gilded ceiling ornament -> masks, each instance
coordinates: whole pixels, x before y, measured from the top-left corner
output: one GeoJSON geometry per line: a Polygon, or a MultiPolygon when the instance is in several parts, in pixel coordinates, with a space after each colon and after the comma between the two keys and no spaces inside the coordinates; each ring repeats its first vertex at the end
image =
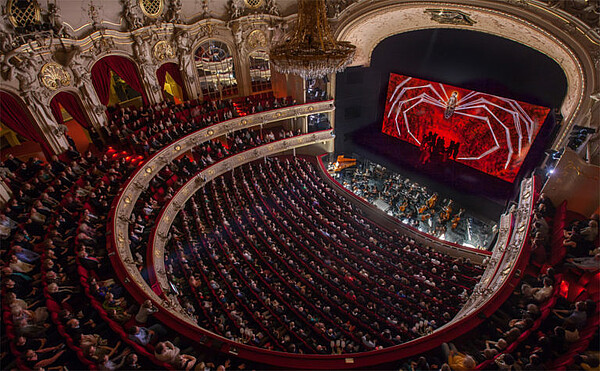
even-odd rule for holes
{"type": "Polygon", "coordinates": [[[156,60],[160,62],[167,59],[171,59],[175,57],[175,53],[171,44],[164,40],[161,40],[156,43],[153,48],[153,55],[156,60]]]}
{"type": "Polygon", "coordinates": [[[71,83],[71,78],[70,74],[66,71],[64,67],[54,62],[49,62],[41,68],[40,78],[43,85],[51,90],[55,90],[63,86],[69,86],[71,83]]]}
{"type": "Polygon", "coordinates": [[[263,5],[264,0],[245,0],[246,6],[250,8],[257,8],[263,5]]]}
{"type": "Polygon", "coordinates": [[[148,17],[155,18],[159,16],[163,12],[164,6],[164,0],[139,0],[139,5],[144,15],[148,17]]]}
{"type": "Polygon", "coordinates": [[[471,26],[476,23],[470,16],[468,13],[463,12],[459,10],[441,9],[426,9],[424,12],[430,15],[432,20],[438,23],[442,24],[463,25],[467,25],[471,26]]]}
{"type": "Polygon", "coordinates": [[[267,46],[267,41],[266,36],[264,32],[260,30],[254,30],[247,36],[246,43],[247,47],[251,50],[257,48],[262,48],[267,46]]]}
{"type": "Polygon", "coordinates": [[[304,78],[315,78],[342,71],[351,62],[356,50],[355,46],[348,42],[336,40],[327,19],[325,0],[298,0],[298,17],[295,29],[290,39],[271,47],[269,58],[276,70],[285,74],[289,73],[298,75],[304,78]]]}
{"type": "Polygon", "coordinates": [[[6,9],[5,11],[11,23],[15,27],[24,27],[41,22],[41,11],[39,6],[36,1],[19,1],[9,0],[6,5],[6,9]]]}
{"type": "Polygon", "coordinates": [[[213,25],[209,22],[198,27],[198,36],[200,37],[205,36],[209,36],[209,37],[213,35],[213,25]]]}

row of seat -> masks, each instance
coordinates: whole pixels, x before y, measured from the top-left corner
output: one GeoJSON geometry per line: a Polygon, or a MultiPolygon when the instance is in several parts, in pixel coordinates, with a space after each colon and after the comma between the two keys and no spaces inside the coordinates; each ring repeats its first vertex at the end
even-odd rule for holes
{"type": "MultiPolygon", "coordinates": [[[[206,193],[206,189],[214,190],[214,183],[200,191],[206,199],[194,199],[177,228],[181,229],[195,242],[198,238],[200,246],[185,247],[180,241],[171,247],[189,262],[189,254],[200,262],[216,253],[216,247],[222,247],[219,256],[245,256],[251,259],[251,266],[262,263],[253,276],[251,267],[247,272],[237,267],[241,281],[260,287],[259,293],[267,292],[278,299],[277,293],[283,286],[292,293],[302,290],[302,296],[309,295],[305,300],[290,295],[282,301],[293,303],[288,312],[296,324],[304,324],[303,333],[314,332],[318,334],[324,332],[313,325],[305,313],[298,313],[295,307],[301,306],[324,316],[320,318],[331,330],[324,331],[337,334],[335,339],[323,338],[320,343],[306,344],[303,337],[291,335],[298,341],[296,349],[324,352],[334,351],[342,342],[351,350],[351,343],[359,349],[369,350],[371,334],[376,341],[389,346],[421,335],[412,326],[419,322],[427,322],[430,331],[449,319],[460,308],[435,308],[437,323],[421,317],[417,322],[405,314],[407,308],[394,303],[394,299],[409,307],[413,316],[435,316],[421,298],[415,298],[422,293],[413,288],[413,284],[427,285],[424,280],[417,280],[389,263],[387,259],[401,260],[404,254],[397,251],[391,254],[387,249],[367,240],[362,234],[368,233],[345,223],[354,219],[356,210],[349,208],[346,218],[335,220],[349,230],[340,232],[326,222],[319,231],[318,225],[311,228],[309,224],[317,221],[316,215],[308,205],[297,206],[317,197],[324,197],[319,193],[298,195],[296,199],[291,201],[295,189],[318,189],[301,169],[288,168],[291,174],[279,173],[275,167],[268,169],[269,179],[262,177],[246,178],[245,185],[238,184],[238,177],[229,180],[235,188],[229,188],[221,177],[223,189],[215,194],[206,193]],[[283,194],[270,205],[265,202],[256,205],[257,200],[262,200],[261,193],[269,194],[279,187],[277,179],[286,184],[291,193],[287,196],[283,194]],[[294,242],[294,248],[283,256],[271,255],[271,249],[278,249],[292,244],[281,239],[286,231],[288,235],[287,240],[294,242]],[[323,277],[323,272],[315,270],[316,265],[328,266],[327,261],[339,263],[341,270],[332,269],[324,274],[333,278],[333,282],[323,277]],[[388,289],[389,284],[396,284],[407,292],[400,295],[388,289]],[[397,274],[396,282],[386,284],[387,270],[397,274]],[[269,279],[279,283],[275,285],[260,279],[264,272],[270,272],[269,279]],[[374,331],[371,322],[375,318],[381,325],[380,332],[374,331]],[[336,293],[335,300],[343,300],[336,303],[328,295],[318,294],[319,290],[325,293],[336,293]],[[289,224],[281,229],[273,226],[283,220],[289,224]],[[201,204],[206,215],[199,215],[194,212],[201,204]],[[327,311],[335,311],[335,315],[325,314],[323,302],[329,305],[327,311]],[[367,346],[361,344],[361,336],[368,334],[367,346]],[[344,308],[344,300],[346,307],[355,306],[359,313],[344,308]],[[269,187],[269,191],[247,186],[252,183],[256,187],[269,187]],[[297,225],[295,219],[302,217],[305,224],[297,225]],[[277,207],[277,202],[290,202],[290,204],[277,207]],[[345,328],[339,322],[344,323],[357,322],[345,328]],[[293,189],[295,181],[307,181],[297,186],[293,189]],[[321,234],[305,232],[307,227],[321,234]],[[360,337],[352,332],[358,329],[362,332],[360,337]],[[333,237],[336,233],[340,233],[341,238],[333,237]],[[362,263],[373,260],[372,265],[362,263]],[[207,230],[217,235],[206,234],[207,230]],[[451,311],[443,314],[442,309],[451,311]],[[329,346],[332,339],[335,346],[329,346]],[[195,239],[193,232],[199,235],[195,239]],[[315,260],[311,264],[309,257],[315,260]],[[210,201],[219,200],[216,204],[210,201]],[[190,223],[194,229],[190,231],[190,223]]],[[[221,308],[224,317],[228,317],[228,312],[219,301],[219,297],[224,294],[239,302],[235,297],[235,290],[225,283],[218,286],[230,289],[220,294],[214,290],[207,292],[214,301],[211,309],[221,308]]],[[[476,281],[457,271],[458,276],[466,278],[464,283],[456,283],[455,290],[468,291],[476,281]]],[[[184,270],[173,273],[182,273],[186,280],[174,278],[176,282],[188,282],[195,271],[193,266],[178,266],[184,270]]],[[[264,332],[260,320],[252,317],[252,312],[248,312],[248,318],[256,324],[255,332],[264,332]]],[[[213,260],[214,276],[220,278],[217,262],[213,260]]],[[[413,251],[408,257],[417,256],[424,261],[428,259],[413,251]]],[[[205,306],[206,296],[201,294],[200,306],[205,306]]],[[[420,260],[411,267],[425,268],[420,260]]],[[[323,214],[333,218],[331,211],[322,209],[323,214]]],[[[210,281],[209,275],[203,274],[203,282],[210,281]]],[[[430,290],[440,293],[439,289],[432,285],[430,290]]],[[[388,235],[381,238],[387,241],[394,237],[388,235]]],[[[411,262],[402,260],[410,269],[411,262]]],[[[324,204],[332,200],[321,198],[324,204]]],[[[167,267],[174,263],[168,258],[167,267]]],[[[444,303],[440,300],[437,304],[441,307],[444,303]]],[[[439,283],[443,284],[443,279],[438,277],[439,283]]],[[[272,341],[265,344],[273,347],[272,341]]],[[[440,271],[444,270],[438,262],[440,271]]],[[[186,286],[179,291],[184,292],[186,286]]]]}

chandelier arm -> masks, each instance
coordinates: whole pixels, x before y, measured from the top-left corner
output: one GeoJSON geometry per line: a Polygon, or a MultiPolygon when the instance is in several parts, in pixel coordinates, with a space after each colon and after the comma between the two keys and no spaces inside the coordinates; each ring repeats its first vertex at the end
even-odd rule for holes
{"type": "Polygon", "coordinates": [[[289,73],[298,75],[304,78],[315,78],[342,71],[351,61],[357,48],[348,42],[337,42],[328,23],[326,13],[325,0],[298,0],[298,18],[292,38],[272,47],[269,56],[276,70],[282,73],[289,73]]]}

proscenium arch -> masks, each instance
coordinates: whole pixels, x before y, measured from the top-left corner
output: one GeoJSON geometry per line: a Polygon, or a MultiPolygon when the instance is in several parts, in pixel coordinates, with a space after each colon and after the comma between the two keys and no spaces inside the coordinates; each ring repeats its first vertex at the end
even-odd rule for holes
{"type": "MultiPolygon", "coordinates": [[[[468,4],[456,4],[432,1],[422,2],[384,0],[376,3],[368,3],[363,6],[359,3],[347,10],[340,20],[336,31],[337,39],[350,42],[357,46],[357,52],[351,66],[369,66],[374,48],[382,41],[391,36],[406,32],[425,29],[440,28],[464,29],[486,33],[512,40],[538,51],[552,59],[562,68],[567,80],[567,92],[560,109],[564,118],[562,127],[553,146],[556,150],[563,146],[572,127],[591,105],[589,96],[598,86],[597,72],[587,50],[571,36],[568,45],[552,33],[558,33],[560,29],[551,31],[537,24],[549,25],[549,21],[539,19],[537,15],[513,6],[506,9],[507,5],[482,1],[472,2],[468,4]],[[467,13],[476,22],[472,25],[462,24],[441,24],[431,19],[427,9],[443,9],[467,13]],[[491,8],[496,5],[505,7],[501,10],[491,8]],[[519,16],[512,14],[518,12],[519,16]],[[481,6],[471,5],[476,3],[481,6]]],[[[598,42],[586,36],[593,43],[598,42]]],[[[558,16],[554,23],[559,22],[558,16]]],[[[561,27],[554,24],[553,27],[561,27]]]]}

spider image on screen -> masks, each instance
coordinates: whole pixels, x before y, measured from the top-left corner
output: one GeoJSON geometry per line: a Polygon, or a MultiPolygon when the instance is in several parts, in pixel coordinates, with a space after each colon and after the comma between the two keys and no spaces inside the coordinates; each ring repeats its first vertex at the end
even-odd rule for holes
{"type": "Polygon", "coordinates": [[[391,73],[389,81],[382,132],[418,146],[423,150],[423,146],[427,147],[432,138],[443,138],[442,144],[451,142],[450,155],[446,157],[507,181],[513,182],[550,109],[510,99],[434,82],[391,73]],[[458,149],[456,143],[461,144],[458,149]]]}

